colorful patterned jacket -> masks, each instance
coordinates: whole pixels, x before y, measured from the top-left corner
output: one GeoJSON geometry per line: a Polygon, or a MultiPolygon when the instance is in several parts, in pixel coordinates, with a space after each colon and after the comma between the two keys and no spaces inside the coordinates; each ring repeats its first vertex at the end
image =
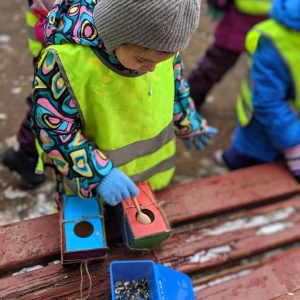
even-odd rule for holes
{"type": "MultiPolygon", "coordinates": [[[[102,160],[97,147],[83,136],[82,131],[83,123],[80,114],[64,81],[57,63],[47,65],[47,70],[36,69],[35,90],[33,95],[32,128],[43,149],[58,167],[62,160],[68,162],[69,166],[64,173],[72,182],[79,194],[84,197],[92,195],[92,190],[108,172],[108,166],[112,169],[113,163],[108,160],[105,164],[96,163],[102,160]],[[78,150],[84,150],[87,158],[85,162],[87,169],[91,170],[92,176],[86,178],[77,172],[73,162],[78,150]],[[45,111],[56,111],[46,122],[42,119],[45,111]],[[55,123],[62,124],[55,130],[55,123]],[[37,105],[44,102],[44,106],[37,105]],[[59,82],[54,80],[60,78],[59,82]],[[52,84],[56,82],[56,87],[52,84]],[[46,101],[39,101],[41,99],[46,101]]],[[[57,45],[67,43],[78,44],[93,47],[99,54],[103,58],[116,68],[125,73],[131,73],[136,71],[126,69],[112,56],[108,55],[102,42],[95,29],[92,12],[97,0],[83,0],[65,1],[61,0],[56,2],[48,16],[45,28],[47,45],[57,45]]],[[[175,132],[178,137],[188,137],[194,135],[206,121],[200,117],[195,108],[193,100],[189,96],[189,87],[182,75],[183,67],[180,54],[175,57],[174,70],[175,96],[173,109],[175,132]]],[[[53,61],[52,53],[47,53],[49,61],[53,61]]],[[[98,118],[101,119],[101,111],[98,118]]],[[[131,112],[134,114],[139,112],[131,112]]]]}

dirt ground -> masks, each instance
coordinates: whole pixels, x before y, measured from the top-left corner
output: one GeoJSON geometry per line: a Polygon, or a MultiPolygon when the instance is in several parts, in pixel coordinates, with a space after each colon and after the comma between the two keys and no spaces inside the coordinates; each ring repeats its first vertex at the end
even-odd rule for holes
{"type": "MultiPolygon", "coordinates": [[[[15,143],[17,131],[26,110],[25,97],[30,93],[33,69],[31,56],[27,46],[27,32],[25,20],[25,0],[11,0],[9,1],[0,1],[0,123],[0,153],[15,143]]],[[[200,152],[195,150],[187,151],[179,140],[178,142],[177,163],[177,170],[172,184],[179,183],[226,172],[224,168],[216,167],[212,160],[212,154],[215,150],[224,148],[229,144],[235,124],[235,103],[241,77],[244,73],[245,57],[243,56],[234,67],[226,75],[221,82],[214,87],[205,104],[201,109],[201,114],[207,118],[209,124],[219,129],[219,133],[207,148],[200,152]]],[[[28,190],[24,189],[18,177],[0,165],[0,225],[48,214],[54,212],[55,207],[53,198],[54,182],[52,175],[48,171],[48,177],[46,182],[36,189],[28,190]]],[[[189,46],[183,53],[183,57],[186,69],[185,76],[189,73],[200,56],[204,54],[205,49],[213,40],[213,30],[215,25],[205,13],[206,8],[202,7],[200,24],[189,46]]]]}

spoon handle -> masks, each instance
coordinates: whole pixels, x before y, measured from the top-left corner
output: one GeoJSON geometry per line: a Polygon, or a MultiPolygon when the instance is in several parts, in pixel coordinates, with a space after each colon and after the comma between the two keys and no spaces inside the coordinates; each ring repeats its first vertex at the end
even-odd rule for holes
{"type": "Polygon", "coordinates": [[[131,197],[134,204],[137,210],[138,214],[139,214],[143,213],[141,211],[140,205],[139,205],[137,200],[136,197],[132,197],[134,196],[131,197]]]}

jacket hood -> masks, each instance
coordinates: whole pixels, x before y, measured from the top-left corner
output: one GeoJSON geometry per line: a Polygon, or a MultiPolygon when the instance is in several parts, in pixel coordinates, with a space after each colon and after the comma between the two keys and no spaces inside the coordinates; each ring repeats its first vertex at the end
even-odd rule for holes
{"type": "Polygon", "coordinates": [[[291,29],[295,30],[300,31],[300,0],[273,0],[273,2],[270,13],[271,18],[275,19],[277,21],[283,25],[291,29]]]}
{"type": "Polygon", "coordinates": [[[94,23],[92,12],[96,4],[97,0],[78,0],[70,1],[60,0],[55,2],[54,6],[48,15],[45,25],[45,40],[47,45],[53,44],[58,45],[67,43],[78,44],[97,47],[103,47],[101,40],[97,33],[94,23]]]}
{"type": "Polygon", "coordinates": [[[93,18],[93,11],[96,4],[99,0],[75,0],[71,1],[61,0],[56,0],[56,1],[52,9],[48,14],[45,25],[45,39],[46,45],[59,45],[68,43],[71,44],[94,47],[99,54],[110,64],[124,73],[137,74],[135,70],[127,69],[119,62],[115,56],[108,54],[100,36],[98,35],[93,18]]]}

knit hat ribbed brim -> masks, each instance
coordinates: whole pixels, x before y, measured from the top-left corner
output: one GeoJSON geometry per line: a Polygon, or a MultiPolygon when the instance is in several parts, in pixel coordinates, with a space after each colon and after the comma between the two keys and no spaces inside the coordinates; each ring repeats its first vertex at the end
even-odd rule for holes
{"type": "Polygon", "coordinates": [[[93,14],[96,28],[108,52],[111,53],[119,46],[125,43],[128,43],[160,51],[171,52],[177,52],[186,48],[194,31],[198,27],[200,12],[200,0],[99,0],[95,7],[93,14]]]}

